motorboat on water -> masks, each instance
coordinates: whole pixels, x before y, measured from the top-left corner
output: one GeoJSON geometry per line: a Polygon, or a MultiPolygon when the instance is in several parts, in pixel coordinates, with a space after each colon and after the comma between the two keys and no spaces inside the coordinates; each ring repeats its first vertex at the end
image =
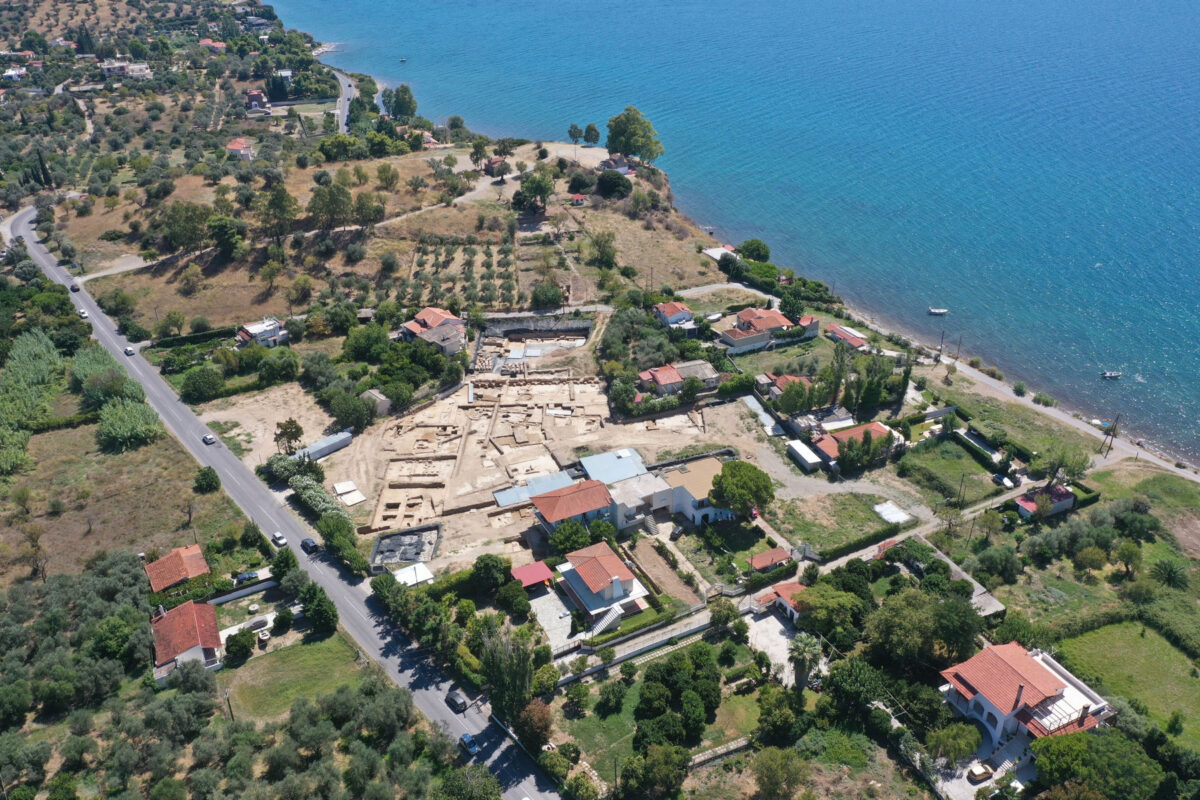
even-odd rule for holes
{"type": "Polygon", "coordinates": [[[950,309],[944,308],[928,307],[928,315],[939,316],[943,316],[947,314],[950,309]]]}
{"type": "Polygon", "coordinates": [[[1103,379],[1120,379],[1122,376],[1122,372],[1118,371],[1102,371],[1099,376],[1103,379]]]}

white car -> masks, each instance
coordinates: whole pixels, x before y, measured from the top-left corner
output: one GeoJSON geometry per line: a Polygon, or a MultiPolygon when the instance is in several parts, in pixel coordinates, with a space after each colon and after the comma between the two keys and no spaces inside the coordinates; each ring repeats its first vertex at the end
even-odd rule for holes
{"type": "Polygon", "coordinates": [[[135,353],[135,349],[130,346],[124,347],[124,354],[127,356],[133,356],[135,353]]]}
{"type": "Polygon", "coordinates": [[[273,544],[280,548],[287,547],[287,539],[281,532],[277,531],[270,536],[273,544]]]}
{"type": "Polygon", "coordinates": [[[88,319],[89,315],[85,309],[78,309],[78,313],[81,319],[88,319]]]}

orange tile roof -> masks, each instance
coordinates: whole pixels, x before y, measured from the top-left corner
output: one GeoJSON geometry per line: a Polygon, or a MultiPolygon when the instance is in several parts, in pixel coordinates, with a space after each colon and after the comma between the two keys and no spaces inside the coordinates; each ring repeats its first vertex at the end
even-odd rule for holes
{"type": "Polygon", "coordinates": [[[435,307],[425,307],[415,316],[415,320],[425,328],[432,328],[449,321],[460,321],[458,317],[446,310],[435,307]]]}
{"type": "Polygon", "coordinates": [[[691,314],[692,310],[684,303],[676,301],[668,301],[654,306],[658,311],[668,318],[680,313],[686,313],[691,314]]]}
{"type": "Polygon", "coordinates": [[[599,593],[612,583],[614,577],[622,581],[634,580],[634,575],[617,554],[605,541],[567,554],[567,559],[592,592],[599,593]]]}
{"type": "Polygon", "coordinates": [[[603,483],[593,480],[588,480],[532,497],[531,501],[545,520],[550,523],[554,523],[597,510],[611,506],[613,501],[608,489],[603,483]]]}
{"type": "Polygon", "coordinates": [[[798,323],[800,326],[807,327],[815,323],[820,322],[818,318],[812,315],[804,315],[799,319],[798,323]]]}
{"type": "Polygon", "coordinates": [[[794,598],[795,596],[803,592],[807,587],[802,583],[793,581],[789,581],[774,585],[773,590],[779,597],[784,599],[794,610],[799,611],[802,609],[802,603],[794,598]]]}
{"type": "Polygon", "coordinates": [[[762,570],[770,568],[788,561],[791,557],[787,550],[780,547],[776,547],[765,552],[754,555],[749,559],[749,563],[752,568],[756,570],[762,570]]]}
{"type": "Polygon", "coordinates": [[[802,376],[788,375],[777,375],[773,373],[767,373],[767,377],[771,380],[773,386],[782,391],[791,383],[799,382],[809,388],[812,384],[811,379],[802,376]]]}
{"type": "Polygon", "coordinates": [[[861,442],[867,432],[871,433],[873,440],[877,440],[881,438],[890,439],[892,432],[888,427],[876,421],[868,423],[821,436],[813,440],[813,445],[817,447],[830,458],[836,460],[840,452],[840,444],[852,440],[861,442]]]}
{"type": "Polygon", "coordinates": [[[244,138],[239,137],[233,139],[227,144],[226,149],[230,151],[241,151],[251,147],[244,138]]]}
{"type": "Polygon", "coordinates": [[[189,601],[152,620],[155,643],[155,666],[161,666],[172,661],[182,654],[196,646],[217,650],[221,645],[215,606],[189,601]]]}
{"type": "Polygon", "coordinates": [[[791,327],[792,323],[788,318],[778,311],[770,309],[747,308],[737,314],[738,325],[744,329],[755,331],[769,331],[781,328],[791,327]]]}
{"type": "Polygon", "coordinates": [[[667,386],[683,382],[682,377],[674,365],[667,365],[653,368],[639,373],[639,379],[646,382],[652,382],[659,386],[667,386]]]}
{"type": "Polygon", "coordinates": [[[146,564],[144,568],[149,579],[152,591],[158,592],[195,577],[206,574],[210,571],[199,545],[194,544],[180,548],[176,548],[167,555],[153,562],[146,564]]]}
{"type": "Polygon", "coordinates": [[[967,661],[942,671],[941,675],[969,700],[980,693],[1001,712],[1008,713],[1016,708],[1019,694],[1021,707],[1035,706],[1066,688],[1065,684],[1052,672],[1033,658],[1023,646],[1014,642],[985,648],[967,661]]]}

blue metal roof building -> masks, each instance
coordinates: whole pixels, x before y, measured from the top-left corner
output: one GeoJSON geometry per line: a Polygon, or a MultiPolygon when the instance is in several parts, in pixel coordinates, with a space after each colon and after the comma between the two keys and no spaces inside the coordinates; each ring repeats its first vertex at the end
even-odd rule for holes
{"type": "Polygon", "coordinates": [[[506,507],[529,501],[531,497],[571,485],[573,481],[569,474],[564,471],[534,477],[527,480],[525,486],[516,486],[493,493],[499,507],[506,507]]]}
{"type": "Polygon", "coordinates": [[[630,447],[582,458],[580,462],[589,479],[599,481],[607,485],[646,473],[646,469],[639,453],[630,447]]]}

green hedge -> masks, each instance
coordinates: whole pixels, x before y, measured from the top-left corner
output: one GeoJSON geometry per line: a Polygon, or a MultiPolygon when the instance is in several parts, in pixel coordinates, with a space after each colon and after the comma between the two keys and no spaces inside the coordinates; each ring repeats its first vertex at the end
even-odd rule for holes
{"type": "Polygon", "coordinates": [[[789,562],[764,573],[756,572],[748,577],[745,584],[747,591],[752,592],[767,586],[795,576],[798,565],[794,562],[789,562]]]}
{"type": "Polygon", "coordinates": [[[820,553],[822,561],[827,561],[841,557],[891,538],[897,535],[903,530],[903,526],[896,524],[889,524],[861,537],[820,553]]]}
{"type": "Polygon", "coordinates": [[[231,337],[235,335],[238,329],[235,325],[217,328],[202,332],[176,336],[164,337],[154,341],[153,346],[157,348],[167,349],[209,341],[214,339],[231,337]]]}
{"type": "Polygon", "coordinates": [[[202,600],[215,595],[230,591],[235,588],[234,580],[207,573],[191,579],[183,584],[164,591],[150,594],[148,600],[152,607],[163,606],[167,610],[192,600],[202,600]]]}
{"type": "Polygon", "coordinates": [[[27,427],[31,433],[38,433],[71,428],[76,428],[88,424],[99,422],[99,411],[85,412],[69,416],[49,417],[30,423],[27,427]]]}
{"type": "MultiPolygon", "coordinates": [[[[809,335],[806,328],[802,326],[797,325],[783,331],[777,331],[772,335],[775,340],[780,340],[785,341],[805,338],[809,335]]],[[[816,334],[812,334],[814,339],[816,334]]]]}
{"type": "Polygon", "coordinates": [[[1096,503],[1100,498],[1102,492],[1077,481],[1070,484],[1070,488],[1075,492],[1077,500],[1075,507],[1077,509],[1096,503]]]}
{"type": "MultiPolygon", "coordinates": [[[[997,470],[999,465],[993,461],[991,456],[984,450],[959,431],[955,431],[955,441],[963,446],[982,467],[990,472],[997,470]]],[[[970,429],[974,432],[974,427],[970,429]]]]}
{"type": "Polygon", "coordinates": [[[628,627],[622,626],[616,630],[607,632],[587,641],[588,646],[598,647],[607,642],[626,636],[654,625],[674,618],[674,612],[668,609],[661,611],[652,617],[648,617],[639,623],[628,627]]]}

